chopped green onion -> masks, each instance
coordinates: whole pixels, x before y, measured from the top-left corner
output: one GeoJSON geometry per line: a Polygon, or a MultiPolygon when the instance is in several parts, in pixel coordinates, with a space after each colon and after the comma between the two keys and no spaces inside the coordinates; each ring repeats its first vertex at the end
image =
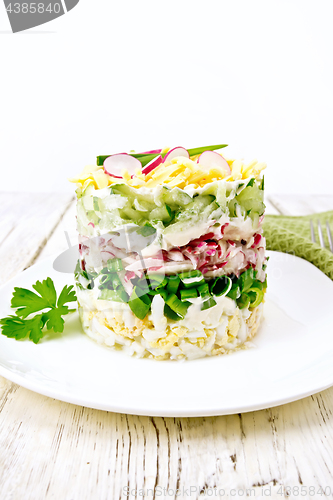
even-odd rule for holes
{"type": "Polygon", "coordinates": [[[208,284],[206,283],[203,284],[197,288],[197,289],[199,293],[202,298],[210,297],[210,293],[208,284]]]}
{"type": "Polygon", "coordinates": [[[240,310],[248,306],[250,302],[250,298],[247,294],[243,293],[242,294],[238,300],[237,299],[237,304],[240,310]]]}
{"type": "Polygon", "coordinates": [[[264,292],[261,289],[253,287],[248,290],[248,294],[250,299],[250,307],[253,308],[257,307],[262,301],[264,296],[264,292]]]}
{"type": "Polygon", "coordinates": [[[124,289],[112,290],[105,288],[101,290],[99,297],[99,299],[104,300],[109,300],[117,302],[128,302],[128,296],[124,289]]]}
{"type": "Polygon", "coordinates": [[[151,289],[147,292],[149,295],[150,296],[161,295],[164,300],[168,297],[168,293],[166,289],[164,288],[160,288],[152,290],[151,289]]]}
{"type": "Polygon", "coordinates": [[[158,295],[159,293],[165,302],[166,302],[166,301],[168,297],[168,293],[166,289],[161,289],[158,291],[158,295]]]}
{"type": "Polygon", "coordinates": [[[111,275],[107,274],[103,274],[100,280],[100,283],[104,285],[110,281],[111,281],[111,275]]]}
{"type": "Polygon", "coordinates": [[[185,301],[190,298],[196,298],[198,297],[198,293],[196,288],[191,288],[187,289],[184,289],[180,290],[181,301],[185,301]]]}
{"type": "Polygon", "coordinates": [[[179,274],[180,279],[183,279],[195,277],[202,277],[202,273],[198,270],[194,269],[192,270],[184,271],[179,274]]]}
{"type": "Polygon", "coordinates": [[[191,271],[186,271],[179,274],[179,276],[185,288],[188,288],[197,287],[200,285],[205,283],[204,277],[203,277],[202,273],[198,270],[189,270],[191,271]]]}
{"type": "Polygon", "coordinates": [[[168,281],[167,277],[163,275],[157,275],[159,274],[153,275],[148,275],[147,273],[146,277],[148,281],[150,289],[154,290],[158,290],[163,288],[167,285],[168,281]]]}
{"type": "Polygon", "coordinates": [[[123,270],[122,260],[118,258],[112,258],[114,259],[110,259],[107,261],[107,265],[108,271],[113,272],[118,272],[123,270]]]}
{"type": "Polygon", "coordinates": [[[245,271],[245,272],[241,274],[238,280],[240,287],[242,293],[243,293],[247,292],[252,285],[255,277],[254,269],[250,268],[245,271]]]}
{"type": "Polygon", "coordinates": [[[204,302],[203,303],[201,306],[201,310],[205,310],[210,308],[216,305],[216,301],[211,297],[209,299],[204,302]]]}
{"type": "Polygon", "coordinates": [[[175,312],[166,304],[165,303],[164,310],[164,315],[168,318],[174,321],[178,321],[182,319],[184,319],[175,312]]]}
{"type": "Polygon", "coordinates": [[[168,276],[167,281],[168,281],[167,283],[166,290],[171,294],[175,294],[177,291],[180,283],[180,279],[178,275],[170,275],[172,276],[168,276]]]}
{"type": "Polygon", "coordinates": [[[267,275],[265,279],[265,280],[262,284],[262,288],[264,291],[267,287],[267,275]]]}
{"type": "Polygon", "coordinates": [[[227,297],[231,298],[231,299],[235,300],[239,298],[241,294],[240,292],[240,288],[238,284],[234,283],[232,286],[231,290],[228,292],[227,297]]]}
{"type": "Polygon", "coordinates": [[[251,178],[246,187],[253,187],[255,180],[255,178],[251,178]]]}
{"type": "Polygon", "coordinates": [[[140,290],[138,290],[136,286],[133,291],[129,301],[129,305],[134,315],[138,317],[139,319],[143,320],[146,316],[150,309],[151,305],[151,301],[148,295],[140,295],[140,290]]]}
{"type": "Polygon", "coordinates": [[[166,284],[167,283],[167,279],[165,275],[161,274],[147,274],[146,277],[149,282],[155,282],[159,284],[165,283],[163,284],[166,284]]]}
{"type": "Polygon", "coordinates": [[[258,280],[255,280],[251,288],[257,288],[261,290],[263,289],[263,287],[264,283],[258,280]]]}
{"type": "Polygon", "coordinates": [[[187,312],[188,307],[191,305],[189,302],[181,302],[175,294],[170,294],[172,295],[169,295],[166,301],[166,304],[183,319],[185,316],[187,312]]]}
{"type": "Polygon", "coordinates": [[[138,280],[136,285],[140,290],[140,295],[141,295],[145,294],[150,293],[150,289],[147,281],[145,278],[145,277],[138,280]]]}
{"type": "Polygon", "coordinates": [[[229,277],[225,276],[216,279],[211,286],[211,293],[216,296],[223,296],[228,294],[232,287],[232,281],[229,277]]]}
{"type": "Polygon", "coordinates": [[[107,274],[103,274],[101,278],[99,288],[102,289],[107,288],[116,290],[120,287],[123,288],[122,282],[121,281],[119,277],[116,273],[109,273],[107,274]]]}

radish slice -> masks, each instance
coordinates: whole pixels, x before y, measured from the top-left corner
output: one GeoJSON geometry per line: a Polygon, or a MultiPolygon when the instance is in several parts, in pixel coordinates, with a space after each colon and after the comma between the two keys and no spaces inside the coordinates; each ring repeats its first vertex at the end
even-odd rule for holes
{"type": "Polygon", "coordinates": [[[189,158],[190,156],[188,152],[185,148],[181,147],[177,147],[172,149],[165,155],[163,162],[164,160],[164,164],[166,161],[170,161],[174,158],[180,156],[184,157],[189,158]]]}
{"type": "Polygon", "coordinates": [[[158,149],[156,150],[152,150],[139,153],[137,153],[141,155],[156,154],[160,154],[162,150],[163,149],[158,149]]]}
{"type": "Polygon", "coordinates": [[[227,174],[227,175],[231,175],[231,171],[229,166],[227,162],[219,153],[212,151],[205,151],[199,156],[198,161],[198,162],[201,166],[206,168],[207,170],[211,168],[221,168],[225,170],[227,174]]]}
{"type": "Polygon", "coordinates": [[[137,159],[125,153],[120,153],[122,154],[117,154],[107,157],[104,161],[103,165],[105,173],[113,177],[122,178],[121,172],[123,169],[127,169],[130,175],[134,175],[137,168],[141,168],[141,162],[137,159]]]}
{"type": "Polygon", "coordinates": [[[142,173],[146,175],[154,169],[163,162],[162,156],[160,155],[156,158],[155,158],[150,162],[142,169],[142,173]]]}

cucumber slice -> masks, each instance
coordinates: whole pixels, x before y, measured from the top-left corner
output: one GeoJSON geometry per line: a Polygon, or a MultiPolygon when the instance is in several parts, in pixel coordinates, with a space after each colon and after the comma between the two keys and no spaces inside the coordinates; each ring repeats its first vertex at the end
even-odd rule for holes
{"type": "Polygon", "coordinates": [[[253,228],[256,229],[258,228],[259,224],[259,213],[251,210],[250,214],[248,215],[252,218],[253,222],[253,228]]]}
{"type": "Polygon", "coordinates": [[[133,202],[133,208],[137,210],[142,212],[146,212],[151,211],[154,207],[154,205],[144,200],[140,200],[136,198],[135,198],[133,202]]]}
{"type": "Polygon", "coordinates": [[[188,205],[193,201],[191,197],[189,195],[178,188],[175,188],[171,190],[165,187],[162,195],[165,203],[170,206],[180,207],[184,207],[188,205]]]}
{"type": "Polygon", "coordinates": [[[163,205],[165,206],[155,208],[150,212],[149,217],[150,220],[170,221],[172,219],[173,213],[171,209],[168,205],[163,205]]]}
{"type": "Polygon", "coordinates": [[[204,208],[200,208],[207,203],[207,200],[199,200],[194,204],[192,203],[187,206],[192,208],[187,208],[181,212],[176,215],[174,220],[164,229],[164,235],[170,235],[173,233],[183,233],[187,231],[194,226],[201,224],[208,219],[213,212],[218,209],[220,212],[219,216],[221,216],[222,212],[216,202],[211,203],[204,208]]]}
{"type": "Polygon", "coordinates": [[[85,195],[81,198],[83,206],[86,209],[84,210],[90,211],[94,210],[93,196],[85,195]]]}
{"type": "MultiPolygon", "coordinates": [[[[206,194],[208,195],[198,195],[194,197],[193,202],[192,202],[194,207],[198,210],[201,210],[212,203],[215,199],[215,196],[210,194],[206,194]]],[[[187,208],[191,208],[189,204],[187,208]]]]}
{"type": "Polygon", "coordinates": [[[116,194],[120,194],[124,196],[129,196],[127,197],[133,198],[133,193],[130,187],[125,184],[114,184],[116,185],[112,185],[111,192],[112,193],[116,194]]]}
{"type": "Polygon", "coordinates": [[[95,211],[89,211],[87,212],[87,216],[89,220],[89,221],[94,223],[94,225],[97,225],[101,219],[100,218],[96,213],[95,211]]]}
{"type": "Polygon", "coordinates": [[[89,195],[93,194],[93,193],[95,190],[95,188],[93,184],[89,184],[82,192],[82,196],[89,195]]]}
{"type": "Polygon", "coordinates": [[[226,186],[220,183],[218,186],[216,193],[216,200],[217,204],[221,207],[224,212],[226,208],[226,186]]]}
{"type": "Polygon", "coordinates": [[[79,199],[77,203],[77,213],[78,223],[82,225],[83,227],[87,227],[90,221],[87,215],[87,212],[84,206],[83,201],[83,197],[79,199]]]}
{"type": "Polygon", "coordinates": [[[252,185],[252,178],[248,185],[236,196],[228,203],[229,213],[231,217],[237,216],[236,210],[236,206],[239,205],[244,213],[251,217],[256,227],[258,225],[259,217],[264,213],[265,207],[263,200],[263,191],[259,189],[257,185],[255,184],[252,185]]]}
{"type": "Polygon", "coordinates": [[[259,189],[256,185],[248,186],[242,190],[240,194],[236,196],[237,202],[246,210],[252,210],[259,213],[259,215],[262,215],[265,209],[265,206],[263,202],[263,191],[259,189]]]}
{"type": "Polygon", "coordinates": [[[236,217],[236,210],[237,202],[236,198],[233,198],[228,204],[229,212],[229,216],[232,217],[236,217]]]}
{"type": "Polygon", "coordinates": [[[123,219],[128,219],[134,221],[132,222],[137,222],[148,216],[144,215],[147,213],[145,212],[140,212],[134,209],[127,207],[119,211],[120,215],[123,219]]]}
{"type": "Polygon", "coordinates": [[[182,220],[187,219],[199,214],[216,199],[213,195],[199,195],[194,197],[193,201],[187,205],[185,209],[177,215],[176,220],[182,220]]]}
{"type": "Polygon", "coordinates": [[[95,211],[102,212],[103,208],[103,203],[102,199],[97,197],[93,197],[93,207],[95,211]]]}

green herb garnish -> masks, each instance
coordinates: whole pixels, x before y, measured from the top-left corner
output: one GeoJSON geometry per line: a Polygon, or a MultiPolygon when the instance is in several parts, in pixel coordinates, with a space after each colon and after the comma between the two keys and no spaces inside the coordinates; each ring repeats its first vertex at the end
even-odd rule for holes
{"type": "Polygon", "coordinates": [[[73,286],[65,286],[62,290],[57,301],[57,295],[52,278],[48,278],[42,282],[38,281],[32,286],[38,294],[30,290],[23,288],[15,287],[11,303],[11,307],[16,309],[15,314],[4,318],[0,319],[0,324],[2,327],[1,333],[8,337],[18,340],[29,337],[36,345],[45,334],[44,327],[48,330],[53,329],[54,333],[59,333],[63,332],[64,326],[64,321],[63,316],[75,311],[75,309],[70,309],[64,304],[77,301],[73,286]],[[38,312],[40,313],[31,317],[31,315],[38,312]]]}

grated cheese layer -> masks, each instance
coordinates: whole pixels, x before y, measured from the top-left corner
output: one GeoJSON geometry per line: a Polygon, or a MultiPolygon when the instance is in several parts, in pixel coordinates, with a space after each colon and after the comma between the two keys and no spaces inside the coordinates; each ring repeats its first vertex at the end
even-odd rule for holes
{"type": "MultiPolygon", "coordinates": [[[[261,172],[266,168],[266,164],[255,160],[249,163],[238,160],[226,160],[231,170],[231,174],[227,175],[224,169],[215,167],[208,170],[202,167],[196,161],[199,156],[194,156],[189,159],[184,157],[177,157],[173,159],[168,163],[163,163],[146,175],[139,169],[136,171],[136,175],[132,177],[125,168],[122,172],[123,179],[126,184],[131,187],[136,188],[144,187],[149,188],[154,188],[161,185],[165,185],[171,188],[176,187],[183,188],[190,185],[194,188],[203,187],[208,183],[223,179],[230,181],[245,179],[252,177],[258,178],[261,172]]],[[[69,180],[77,184],[79,188],[84,189],[92,183],[96,189],[102,189],[113,184],[119,183],[119,178],[113,177],[105,173],[103,167],[94,165],[87,165],[78,176],[69,180]]]]}

